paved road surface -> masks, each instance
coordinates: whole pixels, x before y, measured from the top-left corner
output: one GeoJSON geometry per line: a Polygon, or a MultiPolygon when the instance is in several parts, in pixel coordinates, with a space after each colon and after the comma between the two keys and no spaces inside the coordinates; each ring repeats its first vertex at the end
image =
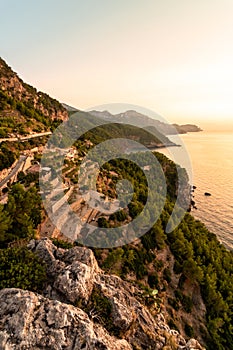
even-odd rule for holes
{"type": "MultiPolygon", "coordinates": [[[[17,141],[21,141],[22,142],[33,138],[45,136],[50,135],[53,133],[49,131],[49,132],[36,133],[34,134],[28,135],[24,137],[5,138],[0,138],[0,143],[4,141],[13,142],[17,141]]],[[[26,159],[28,157],[21,155],[16,165],[13,169],[0,183],[0,188],[1,188],[15,175],[16,175],[21,166],[26,159]]]]}
{"type": "Polygon", "coordinates": [[[25,161],[27,157],[28,156],[21,155],[18,161],[15,166],[12,170],[0,183],[0,188],[2,188],[13,176],[17,174],[18,171],[22,165],[25,161]]]}
{"type": "Polygon", "coordinates": [[[16,137],[12,138],[0,138],[0,143],[4,141],[13,142],[17,141],[21,141],[22,142],[33,138],[45,136],[50,135],[53,133],[49,131],[49,132],[38,133],[32,134],[25,136],[16,137]]]}

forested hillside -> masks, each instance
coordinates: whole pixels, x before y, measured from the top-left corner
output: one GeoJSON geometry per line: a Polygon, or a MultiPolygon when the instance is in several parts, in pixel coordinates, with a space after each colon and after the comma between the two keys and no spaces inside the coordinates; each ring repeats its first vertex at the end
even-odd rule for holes
{"type": "MultiPolygon", "coordinates": [[[[147,305],[154,311],[153,289],[158,290],[158,304],[164,304],[170,318],[170,324],[178,329],[183,328],[187,335],[191,336],[200,337],[206,342],[210,349],[233,349],[232,311],[233,307],[233,254],[220,244],[216,236],[207,230],[205,226],[187,213],[181,223],[173,232],[166,234],[165,231],[168,220],[172,212],[176,195],[177,174],[174,164],[161,154],[156,154],[165,171],[168,187],[167,203],[159,219],[152,229],[140,239],[140,243],[125,246],[107,251],[95,250],[97,258],[104,269],[118,274],[123,278],[139,282],[146,288],[148,295],[147,305]],[[203,299],[205,308],[200,308],[203,299]]],[[[108,220],[99,220],[100,227],[113,227],[126,222],[127,216],[136,217],[141,211],[144,205],[147,191],[145,181],[136,166],[127,162],[127,167],[123,167],[124,161],[116,160],[106,164],[107,171],[122,174],[134,183],[135,189],[133,200],[128,206],[128,211],[119,212],[110,216],[108,220]]]]}
{"type": "MultiPolygon", "coordinates": [[[[179,227],[169,234],[165,234],[165,229],[173,208],[176,195],[176,166],[164,156],[158,154],[158,158],[162,165],[167,167],[165,173],[169,187],[166,204],[159,220],[149,231],[136,242],[114,249],[93,249],[99,265],[108,273],[118,275],[143,291],[139,298],[153,316],[162,311],[166,316],[169,326],[180,331],[187,337],[194,337],[211,349],[232,349],[232,317],[233,287],[232,283],[233,257],[232,252],[228,251],[218,241],[215,235],[209,232],[201,222],[195,220],[190,214],[186,214],[179,227]]],[[[36,230],[42,218],[42,209],[40,200],[36,193],[36,187],[31,187],[31,181],[38,185],[36,178],[20,177],[22,185],[15,184],[10,191],[7,205],[0,207],[1,254],[0,258],[1,272],[1,288],[8,287],[17,287],[34,291],[42,292],[46,285],[45,270],[36,256],[26,249],[26,243],[35,236],[36,230]]],[[[135,189],[133,200],[125,210],[98,221],[100,227],[114,227],[122,224],[139,214],[145,202],[146,190],[144,179],[140,175],[140,170],[132,164],[123,167],[123,161],[117,160],[106,164],[102,170],[104,176],[113,172],[122,176],[128,174],[128,179],[134,181],[135,189]]],[[[55,244],[63,248],[73,247],[73,243],[56,240],[55,244]]],[[[114,197],[114,178],[110,177],[113,182],[112,195],[114,197]]]]}
{"type": "MultiPolygon", "coordinates": [[[[161,154],[155,153],[166,177],[167,194],[164,208],[158,220],[145,235],[131,243],[114,249],[100,249],[92,248],[99,265],[111,278],[100,273],[102,279],[109,278],[108,287],[111,291],[111,280],[117,290],[117,282],[124,286],[116,276],[121,277],[134,292],[134,297],[146,309],[131,310],[132,322],[128,328],[122,327],[122,322],[114,324],[114,303],[100,293],[101,281],[97,281],[98,289],[93,288],[86,299],[78,298],[67,301],[61,291],[65,284],[54,281],[64,269],[76,282],[69,280],[69,287],[81,283],[79,270],[68,270],[73,252],[72,247],[81,245],[61,236],[57,238],[49,237],[59,249],[54,248],[51,242],[46,244],[52,247],[52,253],[44,256],[39,256],[35,249],[38,243],[28,243],[35,238],[41,238],[41,224],[47,219],[41,199],[39,184],[39,169],[36,173],[19,172],[14,183],[9,182],[2,193],[4,202],[0,206],[0,288],[19,288],[58,298],[65,302],[85,311],[97,329],[104,327],[114,336],[122,340],[130,338],[129,333],[134,331],[134,326],[143,310],[154,320],[163,313],[170,328],[179,331],[187,340],[194,337],[210,350],[233,350],[233,254],[220,244],[216,236],[207,230],[205,226],[187,213],[177,228],[172,233],[166,233],[166,227],[174,207],[177,197],[178,178],[176,165],[161,154]],[[50,266],[55,266],[53,271],[49,270],[50,266]],[[59,283],[60,291],[55,289],[59,283]]],[[[0,59],[0,138],[19,136],[25,134],[51,130],[69,117],[66,110],[56,101],[26,84],[8,67],[4,61],[0,59]]],[[[131,202],[125,208],[110,215],[100,215],[95,223],[101,228],[118,227],[131,221],[140,214],[147,200],[148,190],[145,174],[134,162],[120,158],[105,163],[101,168],[97,183],[97,190],[109,198],[117,198],[117,181],[127,178],[133,185],[134,190],[131,202]]],[[[72,145],[76,152],[74,158],[65,159],[64,166],[65,179],[70,186],[77,186],[78,169],[82,160],[91,148],[107,139],[129,137],[147,146],[158,146],[161,141],[159,137],[149,135],[147,130],[117,124],[98,127],[98,122],[86,112],[80,112],[83,120],[92,130],[85,133],[72,145]]],[[[21,152],[36,146],[45,144],[46,138],[38,140],[28,140],[24,142],[2,142],[0,146],[1,170],[10,166],[19,156],[21,152]]],[[[133,338],[150,337],[154,330],[143,329],[143,321],[140,321],[140,330],[133,338]]],[[[164,349],[177,349],[178,345],[171,340],[164,331],[164,349]]],[[[66,148],[70,141],[69,134],[62,139],[58,138],[57,143],[62,148],[66,148]]],[[[86,248],[83,253],[94,271],[99,269],[94,262],[85,256],[86,248]]],[[[76,131],[70,119],[67,124],[68,129],[76,131]]],[[[36,153],[33,158],[36,162],[40,161],[41,153],[36,153]]],[[[95,237],[95,231],[88,236],[90,244],[95,237]]],[[[123,288],[117,292],[120,300],[123,293],[123,288]]],[[[149,347],[139,347],[134,345],[133,349],[149,349],[149,347]]],[[[182,171],[183,177],[188,182],[186,171],[182,171]]],[[[72,289],[72,295],[76,295],[76,287],[72,289]]],[[[156,202],[152,210],[156,212],[156,202]]],[[[89,283],[84,289],[89,291],[89,283]]],[[[164,136],[165,143],[170,141],[164,136]]],[[[54,180],[58,174],[53,173],[54,180]]]]}
{"type": "Polygon", "coordinates": [[[37,132],[48,131],[52,128],[53,129],[59,122],[68,118],[68,113],[64,107],[56,100],[44,93],[38,91],[33,87],[23,82],[13,70],[8,66],[4,60],[0,58],[0,138],[3,138],[15,135],[25,135],[30,133],[28,132],[37,132]]]}

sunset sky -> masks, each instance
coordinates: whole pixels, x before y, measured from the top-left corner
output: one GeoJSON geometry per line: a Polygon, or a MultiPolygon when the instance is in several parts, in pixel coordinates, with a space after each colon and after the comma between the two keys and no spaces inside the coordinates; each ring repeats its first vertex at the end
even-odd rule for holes
{"type": "Polygon", "coordinates": [[[196,123],[204,127],[220,128],[218,125],[233,124],[233,0],[74,0],[42,0],[38,1],[20,0],[0,0],[0,14],[1,56],[27,82],[63,102],[84,109],[97,105],[120,102],[140,105],[159,113],[170,122],[189,123],[196,123]]]}

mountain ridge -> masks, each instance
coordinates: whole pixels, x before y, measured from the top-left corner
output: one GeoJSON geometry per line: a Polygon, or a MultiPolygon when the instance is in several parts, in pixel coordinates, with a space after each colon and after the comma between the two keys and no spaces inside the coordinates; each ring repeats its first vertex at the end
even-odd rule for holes
{"type": "MultiPolygon", "coordinates": [[[[159,220],[145,235],[131,244],[112,249],[92,249],[101,272],[92,258],[82,260],[86,253],[91,255],[90,250],[84,247],[74,247],[75,243],[56,241],[56,248],[48,241],[49,249],[43,247],[43,240],[33,241],[28,245],[36,230],[40,238],[50,234],[46,231],[42,232],[40,224],[44,218],[39,193],[38,173],[33,175],[20,173],[16,184],[8,184],[8,202],[4,205],[0,205],[0,242],[3,249],[0,249],[1,279],[0,277],[2,304],[1,311],[5,321],[0,324],[0,345],[15,350],[24,335],[23,341],[32,341],[35,327],[42,325],[42,335],[39,339],[33,338],[34,343],[27,345],[26,350],[36,349],[38,339],[40,349],[50,348],[51,333],[61,335],[52,349],[59,350],[60,340],[64,341],[67,350],[75,346],[68,344],[69,337],[65,338],[63,331],[78,325],[72,320],[70,328],[64,320],[70,319],[70,310],[81,321],[87,320],[90,326],[84,334],[78,333],[76,338],[81,349],[108,349],[106,344],[101,344],[103,333],[102,322],[108,331],[116,334],[107,338],[114,347],[117,338],[122,336],[122,328],[124,338],[131,337],[137,342],[132,350],[156,350],[157,343],[145,343],[145,339],[150,338],[155,322],[145,325],[145,310],[149,309],[153,318],[161,307],[165,311],[168,328],[164,327],[164,336],[158,339],[158,349],[185,349],[186,343],[179,344],[169,335],[177,335],[176,329],[186,338],[196,338],[210,349],[232,349],[232,254],[223,247],[212,233],[207,230],[201,222],[196,221],[187,213],[177,229],[167,234],[165,230],[177,197],[178,176],[175,164],[160,153],[157,157],[160,161],[167,182],[167,200],[159,220]],[[142,291],[140,303],[146,307],[135,311],[127,304],[130,299],[133,305],[139,305],[127,292],[127,286],[142,291]],[[32,305],[34,301],[36,316],[30,307],[25,311],[25,299],[32,305]],[[91,341],[89,334],[98,335],[90,347],[85,338],[91,341]],[[93,284],[97,286],[94,295],[90,295],[93,284]],[[19,318],[26,327],[19,329],[19,318]],[[16,290],[16,286],[33,292],[16,290]],[[65,251],[68,244],[72,246],[69,252],[65,251]],[[66,307],[73,303],[77,309],[66,307]],[[108,295],[115,290],[118,296],[108,295]],[[90,315],[91,323],[84,314],[90,315]],[[123,327],[133,321],[129,328],[123,327]],[[114,310],[113,316],[108,310],[114,310]],[[45,263],[46,272],[42,271],[45,263]],[[46,296],[38,296],[37,292],[46,296]],[[8,290],[9,285],[14,290],[8,290]],[[78,311],[82,305],[83,311],[78,311]],[[17,339],[12,339],[12,333],[17,339]]],[[[106,164],[103,170],[103,178],[114,191],[117,179],[122,177],[134,180],[135,194],[132,202],[123,211],[97,221],[98,227],[114,227],[125,223],[129,216],[133,219],[140,213],[147,198],[147,184],[140,171],[134,165],[119,160],[106,164]]],[[[83,139],[75,145],[78,156],[73,161],[66,159],[66,171],[72,171],[67,179],[75,184],[74,171],[77,175],[77,165],[95,144],[90,141],[90,137],[96,137],[95,143],[102,142],[104,138],[128,136],[127,132],[131,130],[131,135],[148,142],[148,136],[145,129],[140,128],[140,134],[120,123],[109,123],[105,120],[106,128],[100,128],[97,136],[98,120],[86,112],[79,111],[87,125],[96,129],[83,135],[83,139]]],[[[11,113],[15,110],[15,116],[23,119],[25,123],[35,119],[35,127],[54,128],[56,119],[47,122],[44,114],[28,104],[28,100],[16,100],[2,91],[2,101],[8,107],[3,111],[11,113]]],[[[1,150],[5,155],[10,146],[8,141],[1,150]]],[[[67,123],[72,131],[76,129],[69,118],[67,123]]],[[[198,349],[200,345],[192,343],[188,349],[198,349]]],[[[57,231],[52,238],[62,238],[57,231]]],[[[134,111],[130,111],[127,118],[131,118],[134,111]]],[[[13,85],[12,94],[18,87],[13,85]]],[[[38,153],[35,161],[41,160],[38,153]]],[[[10,89],[9,81],[5,86],[10,89]]],[[[89,235],[90,242],[93,237],[89,235]]]]}
{"type": "Polygon", "coordinates": [[[102,118],[106,120],[122,123],[127,123],[139,126],[140,127],[147,127],[152,126],[156,128],[159,132],[165,135],[171,135],[179,133],[196,132],[202,131],[198,126],[191,124],[177,125],[179,124],[169,124],[150,117],[144,114],[138,112],[134,110],[128,110],[124,112],[116,114],[111,114],[108,110],[102,111],[93,110],[88,112],[97,117],[102,118]]]}
{"type": "Polygon", "coordinates": [[[50,131],[61,122],[68,119],[68,113],[61,103],[47,94],[39,91],[35,88],[24,82],[7,64],[1,57],[0,60],[0,137],[8,137],[16,133],[23,135],[32,132],[50,131]]]}

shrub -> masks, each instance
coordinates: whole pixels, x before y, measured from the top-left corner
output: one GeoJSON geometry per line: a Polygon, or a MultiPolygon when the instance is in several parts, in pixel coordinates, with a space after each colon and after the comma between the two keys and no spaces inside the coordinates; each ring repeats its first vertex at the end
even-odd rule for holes
{"type": "Polygon", "coordinates": [[[165,268],[163,272],[163,276],[165,280],[169,283],[171,282],[171,273],[169,269],[167,268],[165,268]]]}
{"type": "Polygon", "coordinates": [[[153,274],[148,276],[148,283],[151,288],[157,288],[159,283],[158,275],[155,273],[153,274]]]}
{"type": "Polygon", "coordinates": [[[43,285],[46,279],[46,275],[45,268],[43,263],[35,254],[30,251],[25,247],[21,247],[17,248],[9,248],[0,250],[0,289],[7,288],[18,288],[25,289],[33,291],[38,291],[42,290],[43,285]]]}
{"type": "Polygon", "coordinates": [[[177,312],[179,309],[179,304],[176,299],[170,298],[168,298],[168,302],[170,306],[171,305],[177,312]]]}
{"type": "Polygon", "coordinates": [[[185,324],[185,332],[188,337],[192,338],[194,335],[193,327],[188,324],[185,324]]]}
{"type": "Polygon", "coordinates": [[[65,249],[69,249],[73,247],[73,244],[69,242],[59,239],[54,239],[56,238],[52,239],[52,242],[56,247],[65,249]]]}

